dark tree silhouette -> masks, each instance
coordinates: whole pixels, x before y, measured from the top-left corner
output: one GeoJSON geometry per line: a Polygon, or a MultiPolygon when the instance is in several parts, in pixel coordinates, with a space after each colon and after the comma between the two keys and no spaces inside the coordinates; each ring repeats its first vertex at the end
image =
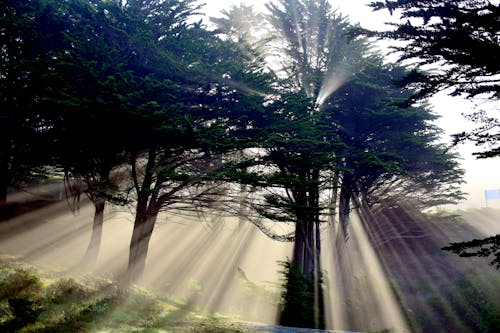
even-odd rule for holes
{"type": "Polygon", "coordinates": [[[491,266],[495,266],[497,270],[500,269],[500,235],[494,236],[482,239],[475,239],[470,241],[464,242],[452,243],[448,246],[442,248],[443,250],[450,251],[457,254],[462,257],[488,257],[493,256],[493,259],[490,263],[491,266]]]}
{"type": "Polygon", "coordinates": [[[7,191],[9,186],[21,186],[29,182],[34,178],[46,174],[44,167],[51,162],[47,143],[51,142],[46,124],[36,108],[36,102],[39,98],[41,85],[39,81],[40,74],[45,70],[51,51],[57,48],[61,40],[60,35],[61,30],[58,22],[52,19],[51,15],[46,12],[51,12],[51,1],[44,5],[38,2],[2,0],[0,4],[0,156],[0,208],[5,205],[7,198],[7,191]]]}
{"type": "Polygon", "coordinates": [[[414,73],[415,82],[421,90],[419,96],[427,96],[450,87],[453,95],[463,94],[472,97],[482,94],[487,94],[492,98],[498,99],[500,95],[500,80],[498,76],[500,72],[500,41],[499,37],[500,25],[498,18],[500,14],[500,7],[487,0],[474,0],[470,1],[458,0],[449,1],[431,0],[400,0],[396,1],[372,2],[370,6],[375,10],[388,9],[391,13],[400,14],[404,22],[392,24],[396,29],[378,34],[382,37],[400,40],[405,42],[403,46],[395,46],[395,50],[401,52],[401,60],[412,59],[418,66],[432,64],[440,66],[425,73],[414,73]]]}
{"type": "MultiPolygon", "coordinates": [[[[395,24],[395,30],[376,34],[382,37],[405,41],[405,46],[394,48],[401,53],[401,60],[411,59],[418,65],[434,65],[432,69],[425,72],[418,71],[418,67],[401,83],[420,88],[420,92],[415,95],[415,99],[424,98],[448,88],[452,89],[451,95],[464,95],[468,97],[483,97],[497,102],[500,97],[500,20],[500,7],[487,0],[474,0],[470,1],[458,0],[449,1],[429,0],[424,1],[410,0],[398,0],[396,1],[374,2],[370,5],[376,10],[387,9],[392,13],[401,13],[402,19],[408,19],[403,23],[395,24]]],[[[470,132],[463,132],[454,135],[455,144],[467,140],[487,149],[473,154],[480,158],[492,158],[500,156],[500,122],[498,117],[488,115],[483,110],[466,116],[481,125],[470,132]]],[[[494,248],[498,248],[499,237],[492,237],[484,240],[494,248]]],[[[468,246],[464,243],[464,249],[468,246]]],[[[454,248],[461,246],[456,244],[454,248]]]]}

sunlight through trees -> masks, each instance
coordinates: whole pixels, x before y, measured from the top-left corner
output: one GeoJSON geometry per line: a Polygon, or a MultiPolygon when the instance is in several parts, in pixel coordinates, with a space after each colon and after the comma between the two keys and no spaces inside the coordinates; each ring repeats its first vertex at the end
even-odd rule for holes
{"type": "MultiPolygon", "coordinates": [[[[244,4],[230,6],[208,22],[199,17],[203,6],[195,0],[20,0],[0,0],[0,217],[13,245],[18,247],[17,230],[36,238],[35,230],[63,249],[75,242],[79,260],[69,260],[83,272],[108,266],[123,284],[153,283],[172,295],[182,289],[187,304],[209,309],[252,307],[242,298],[237,306],[225,300],[236,288],[246,288],[248,297],[268,310],[271,302],[280,302],[281,325],[316,328],[336,327],[410,332],[421,324],[401,307],[413,302],[397,293],[405,289],[402,271],[393,262],[405,260],[387,249],[383,251],[395,261],[386,262],[378,250],[404,236],[406,228],[426,219],[422,214],[465,198],[459,187],[465,179],[457,155],[439,140],[443,132],[432,123],[437,117],[423,99],[444,87],[472,96],[485,93],[497,99],[497,70],[494,57],[474,56],[471,52],[499,48],[490,35],[498,7],[477,1],[470,4],[434,5],[415,12],[406,0],[371,4],[376,9],[403,10],[403,18],[424,17],[424,25],[403,24],[377,36],[407,40],[401,61],[421,57],[424,65],[445,59],[443,72],[424,72],[403,62],[389,63],[367,38],[378,34],[361,30],[325,0],[278,0],[269,2],[263,14],[244,4]],[[284,282],[270,290],[251,282],[239,265],[256,252],[257,229],[271,240],[289,243],[290,258],[280,257],[284,282]],[[72,203],[75,225],[60,235],[51,221],[64,217],[63,198],[72,203]],[[33,184],[47,192],[43,202],[13,202],[11,195],[27,190],[33,184]],[[33,219],[16,215],[26,204],[43,217],[38,224],[24,228],[22,224],[33,219]],[[462,36],[464,26],[471,29],[468,52],[448,47],[462,36]],[[360,300],[376,309],[377,320],[364,320],[355,304],[360,300]],[[130,224],[105,225],[128,209],[132,216],[130,224]],[[158,228],[181,221],[197,225],[193,228],[158,228]],[[372,301],[360,294],[368,286],[377,290],[372,301]],[[477,20],[469,25],[463,24],[469,9],[477,20]],[[436,28],[444,54],[435,52],[436,28]],[[90,239],[82,236],[86,229],[85,218],[91,222],[90,239]],[[238,227],[227,235],[225,221],[238,227]],[[205,290],[193,276],[204,278],[205,290]],[[430,18],[441,16],[441,26],[430,18]],[[87,215],[78,216],[80,204],[87,215]],[[364,287],[361,276],[370,276],[364,287]],[[388,308],[378,309],[384,301],[388,308]]],[[[25,257],[44,257],[51,247],[37,243],[26,247],[25,257]]],[[[426,226],[437,235],[424,240],[434,247],[444,239],[431,222],[426,226]]],[[[472,133],[466,136],[479,142],[496,140],[472,133]]],[[[422,283],[429,282],[425,268],[418,271],[422,283]]],[[[485,115],[476,114],[476,120],[488,121],[485,115]]],[[[441,285],[435,293],[447,294],[441,285]]],[[[423,244],[413,244],[423,254],[423,244]]],[[[413,257],[412,249],[401,247],[413,257]]]]}

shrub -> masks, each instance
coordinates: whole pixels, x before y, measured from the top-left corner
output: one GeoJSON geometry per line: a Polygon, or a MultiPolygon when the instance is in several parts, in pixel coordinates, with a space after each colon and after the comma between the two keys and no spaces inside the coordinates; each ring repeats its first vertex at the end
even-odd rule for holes
{"type": "Polygon", "coordinates": [[[0,271],[0,301],[6,300],[17,297],[35,299],[40,299],[42,288],[42,282],[35,274],[23,269],[1,268],[0,271]]]}
{"type": "Polygon", "coordinates": [[[65,302],[73,302],[80,301],[89,297],[91,290],[82,285],[72,278],[64,278],[57,281],[48,287],[46,289],[45,294],[48,301],[52,303],[59,304],[65,302]]]}

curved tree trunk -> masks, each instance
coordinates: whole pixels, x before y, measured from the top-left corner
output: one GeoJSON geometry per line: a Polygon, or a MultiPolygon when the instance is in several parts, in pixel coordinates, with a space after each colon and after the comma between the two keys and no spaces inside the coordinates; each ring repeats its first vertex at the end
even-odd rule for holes
{"type": "MultiPolygon", "coordinates": [[[[140,187],[136,171],[136,160],[137,156],[132,156],[132,173],[138,197],[137,200],[136,213],[131,241],[129,249],[129,257],[126,275],[126,281],[128,284],[140,282],[144,272],[149,243],[160,207],[157,205],[158,188],[152,191],[151,187],[154,181],[153,176],[155,169],[157,153],[155,144],[148,150],[148,158],[145,170],[144,178],[140,187]]],[[[157,182],[161,182],[158,178],[157,182]]]]}
{"type": "Polygon", "coordinates": [[[127,283],[139,283],[143,276],[148,252],[149,242],[151,238],[159,210],[155,209],[151,209],[139,210],[138,208],[136,215],[131,241],[127,271],[127,283]]]}
{"type": "Polygon", "coordinates": [[[97,200],[93,201],[95,209],[94,217],[93,221],[91,238],[86,252],[82,260],[82,267],[89,268],[95,266],[100,249],[101,242],[102,236],[102,232],[104,217],[104,213],[105,205],[106,201],[102,199],[97,200]]]}

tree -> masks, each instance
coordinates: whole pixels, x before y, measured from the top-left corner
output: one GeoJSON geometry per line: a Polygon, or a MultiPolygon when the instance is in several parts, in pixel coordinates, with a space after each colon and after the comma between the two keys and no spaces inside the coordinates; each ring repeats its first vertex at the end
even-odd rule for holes
{"type": "Polygon", "coordinates": [[[500,25],[497,19],[500,13],[500,8],[490,1],[482,0],[464,1],[460,0],[448,1],[431,0],[421,1],[401,1],[372,2],[371,6],[376,10],[387,9],[392,13],[399,13],[406,22],[394,24],[395,30],[380,34],[381,36],[407,42],[402,46],[395,47],[396,51],[401,52],[401,60],[411,59],[419,66],[432,64],[440,66],[419,77],[422,81],[417,81],[421,89],[420,96],[426,96],[451,87],[453,95],[463,94],[472,97],[482,94],[488,94],[490,98],[500,98],[499,59],[500,42],[498,34],[500,25]]]}
{"type": "Polygon", "coordinates": [[[137,112],[135,145],[131,151],[131,164],[133,184],[137,198],[136,218],[130,248],[128,279],[133,282],[140,278],[144,269],[149,240],[160,211],[182,211],[200,209],[209,206],[213,208],[226,189],[217,181],[227,176],[223,154],[240,148],[237,130],[247,127],[247,114],[263,102],[258,92],[262,74],[239,49],[234,42],[217,38],[214,33],[208,31],[199,23],[188,23],[187,18],[195,12],[194,1],[173,2],[151,1],[145,6],[130,2],[125,6],[125,10],[142,22],[148,22],[152,12],[167,16],[155,24],[146,26],[144,34],[155,45],[158,57],[146,55],[152,69],[163,68],[153,79],[163,79],[162,84],[153,85],[137,112]],[[169,28],[163,22],[171,22],[169,28]]]}
{"type": "Polygon", "coordinates": [[[128,133],[132,130],[130,121],[131,101],[136,94],[132,91],[139,91],[142,80],[137,74],[130,70],[130,36],[117,25],[130,23],[119,11],[115,2],[98,1],[91,4],[86,1],[75,1],[70,3],[63,2],[58,3],[57,10],[52,12],[52,20],[57,20],[66,24],[58,32],[63,35],[62,44],[58,49],[53,51],[48,68],[41,76],[40,80],[45,88],[39,102],[40,114],[49,122],[52,141],[51,153],[54,163],[64,171],[68,182],[81,183],[81,187],[72,186],[73,194],[78,197],[81,192],[85,193],[94,205],[95,210],[92,233],[88,248],[82,263],[91,267],[96,261],[100,246],[105,205],[108,200],[118,205],[126,202],[125,194],[118,194],[119,180],[124,171],[118,171],[127,160],[126,150],[130,145],[128,133]]]}
{"type": "MultiPolygon", "coordinates": [[[[425,106],[413,106],[408,101],[413,93],[404,91],[394,83],[403,77],[405,69],[394,65],[384,65],[381,57],[371,51],[366,41],[351,34],[352,28],[344,17],[333,12],[327,1],[279,1],[268,5],[271,14],[270,18],[279,40],[276,44],[282,45],[281,56],[283,66],[278,70],[289,80],[283,80],[276,97],[268,107],[268,119],[267,147],[268,155],[261,160],[268,162],[268,172],[265,176],[267,185],[273,190],[264,203],[258,208],[263,216],[280,221],[292,221],[295,225],[293,264],[298,271],[306,276],[317,298],[320,293],[320,222],[338,209],[338,219],[343,236],[347,239],[347,230],[353,199],[369,200],[369,195],[390,179],[412,179],[415,187],[433,192],[461,181],[461,174],[453,155],[434,144],[439,132],[430,123],[434,118],[425,106]],[[333,193],[329,214],[328,203],[321,200],[328,191],[333,193]],[[427,175],[427,184],[420,183],[427,175]]],[[[317,327],[321,320],[321,307],[315,307],[316,314],[306,317],[317,319],[301,325],[317,327]]],[[[456,190],[453,199],[457,199],[460,195],[456,190]]]]}
{"type": "MultiPolygon", "coordinates": [[[[254,65],[242,66],[243,56],[234,43],[222,41],[197,23],[186,23],[199,7],[192,1],[130,1],[122,3],[103,1],[91,2],[84,1],[56,2],[43,8],[42,14],[32,14],[35,19],[42,17],[46,20],[47,36],[57,36],[57,44],[46,58],[40,57],[44,64],[32,77],[41,88],[39,94],[34,96],[30,115],[45,122],[43,128],[50,137],[47,153],[52,164],[62,168],[71,179],[81,179],[84,185],[80,190],[86,193],[95,206],[93,230],[86,257],[89,263],[95,261],[101,237],[105,201],[123,202],[126,194],[128,200],[136,200],[136,215],[130,249],[128,274],[130,281],[136,281],[143,272],[148,245],[159,211],[174,207],[178,211],[199,209],[214,203],[213,197],[221,193],[221,186],[215,183],[215,172],[220,166],[221,152],[236,148],[240,144],[230,137],[232,124],[245,122],[243,115],[247,111],[241,108],[261,104],[261,98],[255,98],[261,75],[254,65]],[[130,172],[128,183],[135,196],[128,192],[117,193],[116,176],[124,175],[130,172]],[[125,165],[129,161],[129,170],[125,165]]],[[[25,70],[31,75],[33,66],[25,70]]]]}
{"type": "MultiPolygon", "coordinates": [[[[339,201],[339,215],[350,210],[348,198],[353,194],[371,201],[378,201],[376,197],[392,195],[406,191],[420,197],[420,203],[427,205],[436,205],[456,202],[463,197],[458,186],[462,181],[463,171],[459,167],[456,155],[450,152],[448,147],[438,144],[441,131],[430,123],[436,118],[426,105],[408,105],[407,101],[412,95],[411,91],[405,91],[395,83],[405,76],[406,68],[392,64],[384,64],[381,58],[373,55],[354,78],[338,89],[326,102],[324,108],[330,112],[332,123],[343,124],[337,134],[347,146],[346,158],[342,162],[345,169],[341,174],[340,195],[346,202],[339,201]],[[411,184],[411,191],[405,184],[411,184]]],[[[340,220],[346,234],[346,214],[340,220]]]]}
{"type": "MultiPolygon", "coordinates": [[[[419,86],[420,92],[415,98],[426,97],[448,88],[452,89],[451,95],[464,95],[470,98],[482,96],[497,102],[500,96],[500,69],[498,56],[500,52],[500,23],[498,19],[500,12],[500,7],[490,1],[481,0],[467,1],[439,1],[435,0],[421,1],[399,1],[374,2],[370,5],[376,10],[387,9],[391,12],[400,11],[402,18],[408,18],[407,23],[395,24],[396,30],[385,33],[378,33],[381,37],[399,40],[406,42],[405,46],[396,48],[401,54],[401,60],[412,59],[419,65],[434,65],[433,69],[424,74],[417,69],[403,83],[419,86]],[[411,23],[419,18],[421,24],[411,23]]],[[[490,158],[499,156],[500,150],[498,146],[500,136],[498,118],[487,115],[483,110],[468,116],[472,120],[482,125],[468,133],[464,132],[454,135],[455,144],[467,140],[487,148],[485,151],[474,153],[479,158],[490,158]]],[[[484,239],[494,247],[498,245],[498,236],[484,239]]],[[[461,246],[457,244],[449,249],[461,246]]],[[[463,243],[464,248],[469,244],[463,243]]]]}
{"type": "MultiPolygon", "coordinates": [[[[272,7],[275,28],[282,30],[284,39],[287,43],[284,52],[287,52],[286,63],[290,65],[284,69],[289,77],[294,79],[293,87],[301,87],[318,104],[309,112],[315,114],[316,128],[322,133],[317,136],[342,143],[330,152],[330,162],[336,171],[338,184],[334,186],[340,191],[339,213],[345,229],[351,195],[374,186],[376,180],[385,177],[409,173],[425,152],[430,152],[437,147],[428,145],[437,138],[437,130],[429,124],[434,118],[426,108],[412,106],[407,104],[412,92],[404,92],[394,83],[403,77],[405,69],[394,65],[384,65],[381,57],[369,51],[369,45],[362,39],[352,38],[350,34],[351,28],[343,16],[328,13],[329,7],[325,1],[300,2],[281,2],[283,10],[276,6],[272,7]]],[[[422,173],[432,170],[431,162],[425,166],[420,163],[422,173]]],[[[453,159],[453,155],[445,154],[443,160],[453,159]]]]}
{"type": "Polygon", "coordinates": [[[46,67],[46,62],[52,50],[56,48],[61,39],[56,30],[51,29],[61,23],[51,19],[52,2],[24,1],[16,1],[4,0],[0,2],[0,154],[0,207],[6,204],[8,186],[18,186],[29,181],[33,178],[45,174],[45,166],[50,163],[47,152],[47,146],[43,143],[50,142],[47,127],[35,108],[36,102],[40,94],[39,77],[46,67]]]}
{"type": "Polygon", "coordinates": [[[137,281],[142,274],[147,254],[148,243],[159,211],[170,205],[178,205],[189,201],[201,203],[209,193],[191,193],[192,187],[201,183],[200,175],[208,171],[196,162],[206,156],[193,130],[211,118],[202,116],[202,108],[195,109],[203,102],[194,100],[200,80],[199,72],[185,70],[200,60],[192,48],[207,40],[207,35],[198,25],[188,26],[186,20],[197,8],[192,2],[164,1],[129,1],[123,4],[105,1],[92,3],[81,1],[61,5],[59,9],[67,23],[64,33],[66,44],[53,57],[49,72],[44,75],[46,89],[41,105],[52,125],[51,131],[55,137],[56,162],[72,177],[82,179],[85,184],[83,190],[95,205],[95,212],[92,236],[85,259],[89,265],[96,259],[101,237],[105,201],[122,202],[126,199],[115,192],[119,184],[112,182],[116,172],[126,173],[125,162],[130,162],[129,186],[136,191],[136,197],[125,195],[136,200],[136,213],[129,257],[128,276],[129,281],[137,281]]]}
{"type": "MultiPolygon", "coordinates": [[[[399,1],[374,2],[370,5],[376,10],[387,9],[392,13],[400,13],[402,19],[408,19],[403,23],[393,24],[395,30],[375,34],[381,37],[404,41],[404,46],[394,47],[395,51],[400,52],[400,60],[412,60],[416,68],[403,83],[417,87],[420,91],[413,99],[425,98],[448,88],[452,96],[463,95],[469,98],[482,97],[495,101],[500,97],[500,70],[498,54],[500,54],[500,24],[497,19],[500,14],[500,7],[487,0],[464,1],[460,0],[448,1],[431,0],[423,1],[407,1],[399,1]],[[427,71],[420,71],[423,65],[427,71]]],[[[469,116],[482,126],[468,133],[464,132],[455,135],[455,144],[468,139],[487,150],[474,154],[480,158],[494,157],[499,155],[498,140],[499,136],[497,118],[493,117],[494,122],[488,121],[482,110],[469,116]]]]}

